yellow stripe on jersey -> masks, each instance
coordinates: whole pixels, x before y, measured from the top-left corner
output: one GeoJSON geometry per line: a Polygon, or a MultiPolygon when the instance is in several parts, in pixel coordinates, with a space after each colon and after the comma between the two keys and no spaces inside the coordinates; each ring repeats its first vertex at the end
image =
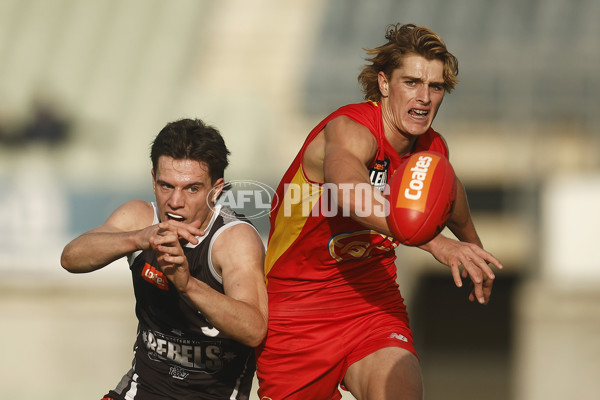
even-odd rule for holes
{"type": "Polygon", "coordinates": [[[279,207],[274,226],[275,227],[268,244],[265,262],[265,276],[267,275],[275,263],[282,255],[294,242],[300,234],[309,216],[315,211],[319,212],[319,207],[314,207],[318,204],[322,191],[321,186],[307,181],[300,166],[288,186],[284,188],[284,193],[283,200],[279,207]]]}

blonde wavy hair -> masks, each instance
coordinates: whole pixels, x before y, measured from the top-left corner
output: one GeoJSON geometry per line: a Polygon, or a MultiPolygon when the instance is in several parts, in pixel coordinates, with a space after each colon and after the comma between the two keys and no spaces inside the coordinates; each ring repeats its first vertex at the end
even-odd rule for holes
{"type": "Polygon", "coordinates": [[[387,26],[385,36],[387,43],[373,49],[364,49],[370,58],[365,59],[371,63],[365,66],[358,77],[364,95],[364,99],[379,102],[381,98],[377,75],[381,70],[390,79],[393,71],[401,67],[405,56],[415,54],[430,60],[441,60],[443,65],[444,90],[450,94],[458,82],[458,61],[455,56],[448,51],[444,42],[439,35],[425,27],[419,27],[412,24],[393,24],[387,26]]]}

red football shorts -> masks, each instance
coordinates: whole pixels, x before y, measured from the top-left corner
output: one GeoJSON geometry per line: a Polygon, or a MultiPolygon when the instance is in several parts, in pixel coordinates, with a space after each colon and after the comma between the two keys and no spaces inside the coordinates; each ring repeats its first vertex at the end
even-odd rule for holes
{"type": "Polygon", "coordinates": [[[257,374],[259,381],[258,395],[261,400],[281,400],[285,399],[314,400],[336,400],[342,397],[338,389],[350,365],[368,355],[382,348],[389,347],[401,347],[415,354],[412,333],[409,327],[407,314],[399,292],[395,301],[385,307],[369,305],[367,310],[364,303],[358,307],[330,308],[310,309],[289,305],[283,306],[276,304],[270,307],[267,339],[257,350],[257,374]]]}

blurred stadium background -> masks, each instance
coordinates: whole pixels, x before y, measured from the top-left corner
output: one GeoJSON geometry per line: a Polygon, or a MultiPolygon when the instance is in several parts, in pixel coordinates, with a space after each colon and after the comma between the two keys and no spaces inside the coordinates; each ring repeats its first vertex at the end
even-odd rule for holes
{"type": "MultiPolygon", "coordinates": [[[[467,187],[475,220],[486,248],[502,260],[507,270],[499,273],[491,305],[484,308],[467,302],[467,292],[454,288],[448,271],[429,256],[411,248],[399,249],[399,281],[410,311],[429,400],[477,399],[502,400],[599,399],[600,395],[600,266],[597,254],[600,223],[600,23],[600,3],[596,0],[452,0],[303,0],[292,2],[269,0],[0,0],[0,249],[0,338],[5,345],[0,361],[1,399],[99,399],[129,369],[136,326],[128,267],[120,261],[97,273],[75,277],[63,271],[58,261],[63,246],[75,236],[103,222],[114,207],[131,198],[152,199],[148,151],[151,140],[166,122],[183,117],[199,117],[219,127],[233,153],[227,179],[251,179],[275,186],[310,129],[327,114],[343,104],[361,101],[356,77],[365,60],[362,48],[382,44],[385,25],[397,22],[425,25],[440,33],[460,62],[460,84],[445,100],[434,127],[446,136],[455,168],[467,187]]],[[[257,227],[267,235],[267,220],[260,220],[257,227]]]]}

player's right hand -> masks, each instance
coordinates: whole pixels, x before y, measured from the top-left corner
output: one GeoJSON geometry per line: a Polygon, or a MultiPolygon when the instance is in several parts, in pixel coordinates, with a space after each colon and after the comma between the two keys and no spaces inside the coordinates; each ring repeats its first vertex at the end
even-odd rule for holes
{"type": "Polygon", "coordinates": [[[195,245],[199,243],[198,236],[202,236],[206,233],[200,229],[201,221],[195,221],[188,223],[170,220],[150,226],[139,231],[138,235],[137,246],[139,250],[147,250],[151,249],[151,244],[150,239],[167,231],[176,233],[179,239],[195,245]]]}

